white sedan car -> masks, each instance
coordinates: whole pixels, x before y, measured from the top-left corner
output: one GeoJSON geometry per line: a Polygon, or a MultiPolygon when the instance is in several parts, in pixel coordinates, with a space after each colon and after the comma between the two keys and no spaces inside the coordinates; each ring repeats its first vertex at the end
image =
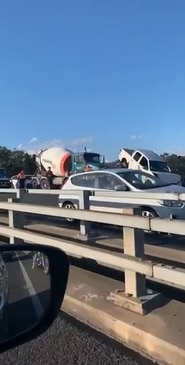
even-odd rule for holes
{"type": "Polygon", "coordinates": [[[152,193],[185,193],[185,188],[181,186],[173,185],[168,184],[158,178],[140,170],[122,169],[108,169],[106,170],[102,170],[83,173],[72,175],[70,176],[62,188],[61,193],[59,196],[59,207],[73,209],[79,207],[78,195],[70,195],[70,189],[71,190],[105,191],[110,190],[110,196],[102,197],[99,195],[90,196],[90,209],[94,210],[120,213],[125,206],[136,206],[141,208],[142,214],[144,216],[155,217],[185,219],[185,202],[176,200],[170,200],[148,199],[147,196],[147,192],[152,193]],[[126,198],[126,192],[123,197],[115,198],[117,197],[111,197],[111,191],[138,192],[145,192],[143,198],[136,198],[131,201],[130,197],[126,198]],[[68,190],[69,194],[62,194],[63,190],[68,190]]]}

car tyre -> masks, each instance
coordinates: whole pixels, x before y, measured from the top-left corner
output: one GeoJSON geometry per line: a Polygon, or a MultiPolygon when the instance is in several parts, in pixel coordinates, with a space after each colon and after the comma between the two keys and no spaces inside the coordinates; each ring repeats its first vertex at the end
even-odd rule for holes
{"type": "MultiPolygon", "coordinates": [[[[140,214],[144,217],[152,218],[156,218],[157,216],[157,214],[153,209],[149,208],[145,207],[147,208],[142,208],[142,213],[140,214]]],[[[151,234],[156,232],[147,231],[149,230],[144,230],[144,233],[149,233],[151,234]]]]}
{"type": "MultiPolygon", "coordinates": [[[[76,209],[73,203],[69,202],[65,202],[63,205],[63,208],[68,209],[76,209]]],[[[65,218],[66,221],[71,223],[72,222],[76,221],[75,220],[71,218],[65,218]]]]}

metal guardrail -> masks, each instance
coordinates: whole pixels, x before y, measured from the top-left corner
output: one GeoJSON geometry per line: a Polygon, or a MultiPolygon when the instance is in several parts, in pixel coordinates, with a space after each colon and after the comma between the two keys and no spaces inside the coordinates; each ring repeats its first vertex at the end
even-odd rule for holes
{"type": "MultiPolygon", "coordinates": [[[[121,199],[119,198],[127,198],[131,200],[136,199],[141,199],[145,198],[155,200],[166,200],[185,201],[185,193],[153,193],[145,191],[141,192],[126,192],[114,191],[110,190],[106,191],[94,190],[92,194],[98,197],[104,197],[106,202],[106,198],[115,198],[119,200],[121,199]]],[[[49,195],[73,195],[77,196],[81,193],[80,192],[79,190],[64,190],[60,189],[52,190],[32,189],[25,189],[24,191],[28,193],[28,194],[49,195]]],[[[0,195],[3,194],[15,194],[17,198],[19,198],[22,191],[19,189],[0,189],[0,195]]]]}
{"type": "MultiPolygon", "coordinates": [[[[166,219],[147,217],[143,217],[139,216],[139,209],[125,208],[125,214],[116,213],[108,213],[92,211],[88,210],[80,209],[71,209],[47,207],[43,206],[38,206],[33,204],[29,204],[21,203],[23,204],[15,203],[11,202],[11,211],[15,212],[31,214],[47,216],[62,218],[67,218],[75,220],[80,220],[86,222],[97,222],[107,224],[139,229],[155,232],[161,232],[174,234],[181,235],[185,236],[185,224],[184,220],[176,220],[166,219]],[[129,211],[134,211],[134,216],[129,215],[129,211]]],[[[0,202],[0,210],[10,210],[10,202],[0,202]]],[[[86,230],[86,234],[90,234],[91,228],[90,230],[87,225],[86,230]]],[[[85,233],[81,231],[82,235],[85,233]]]]}
{"type": "Polygon", "coordinates": [[[144,217],[139,216],[141,211],[136,208],[124,208],[123,214],[113,213],[97,212],[89,210],[89,200],[90,192],[86,191],[75,191],[79,199],[81,209],[62,209],[25,203],[27,195],[30,197],[30,193],[21,192],[19,199],[8,198],[8,202],[0,202],[0,209],[8,211],[9,221],[9,227],[0,226],[1,234],[10,237],[10,243],[29,241],[42,244],[48,244],[59,247],[64,250],[67,254],[78,257],[92,259],[108,267],[125,271],[125,288],[124,292],[111,294],[110,298],[115,304],[137,312],[143,314],[148,310],[153,308],[160,299],[160,294],[152,292],[148,292],[146,286],[146,278],[150,277],[155,280],[159,280],[168,285],[175,286],[179,286],[185,291],[185,270],[180,268],[163,265],[145,259],[144,254],[144,237],[143,230],[159,231],[178,234],[185,235],[185,226],[184,221],[144,217]],[[119,254],[107,253],[100,249],[89,248],[82,244],[77,245],[64,240],[48,237],[46,235],[36,234],[24,229],[25,219],[25,213],[52,217],[69,218],[80,220],[80,229],[79,236],[82,240],[93,239],[91,222],[95,222],[106,223],[123,227],[123,242],[124,254],[122,258],[119,254]]]}

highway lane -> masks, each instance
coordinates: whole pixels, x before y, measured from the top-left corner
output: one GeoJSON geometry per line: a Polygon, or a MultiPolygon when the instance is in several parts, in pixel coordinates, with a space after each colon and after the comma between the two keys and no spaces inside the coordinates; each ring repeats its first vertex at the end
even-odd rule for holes
{"type": "Polygon", "coordinates": [[[48,308],[49,303],[50,299],[50,277],[45,275],[41,270],[37,271],[32,269],[32,255],[28,254],[25,252],[19,252],[17,256],[15,253],[13,260],[10,261],[7,257],[6,264],[7,270],[8,272],[10,289],[8,311],[8,336],[11,337],[26,330],[26,328],[32,327],[34,325],[38,322],[38,318],[40,318],[48,308]]]}
{"type": "Polygon", "coordinates": [[[23,345],[6,352],[0,355],[0,365],[12,365],[16,364],[23,365],[38,365],[42,364],[57,365],[129,365],[154,365],[152,362],[142,357],[115,341],[103,335],[61,312],[57,319],[49,329],[39,337],[23,345]]]}

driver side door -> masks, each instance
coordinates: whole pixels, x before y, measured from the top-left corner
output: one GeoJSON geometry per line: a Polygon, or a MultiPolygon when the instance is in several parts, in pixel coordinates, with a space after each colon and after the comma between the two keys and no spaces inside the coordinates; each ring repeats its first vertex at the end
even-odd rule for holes
{"type": "Polygon", "coordinates": [[[129,190],[128,186],[117,176],[113,175],[115,174],[103,173],[99,173],[98,176],[98,186],[97,188],[101,190],[110,190],[115,191],[117,190],[116,187],[123,187],[123,192],[125,186],[125,190],[129,190]]]}

